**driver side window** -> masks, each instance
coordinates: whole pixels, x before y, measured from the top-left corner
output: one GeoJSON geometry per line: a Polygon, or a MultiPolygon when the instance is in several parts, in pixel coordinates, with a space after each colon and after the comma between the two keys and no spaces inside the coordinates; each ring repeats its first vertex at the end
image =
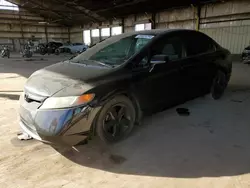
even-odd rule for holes
{"type": "Polygon", "coordinates": [[[162,39],[155,44],[152,48],[151,53],[151,57],[155,55],[167,55],[170,61],[172,61],[180,59],[183,57],[183,46],[180,38],[176,37],[167,37],[163,39],[162,39]]]}
{"type": "Polygon", "coordinates": [[[170,61],[173,61],[178,60],[184,57],[185,52],[184,51],[183,44],[181,40],[181,38],[177,37],[173,36],[175,37],[165,37],[160,39],[149,48],[147,53],[143,53],[145,54],[141,56],[140,59],[139,67],[145,67],[149,65],[149,62],[151,58],[155,55],[167,55],[170,61]]]}

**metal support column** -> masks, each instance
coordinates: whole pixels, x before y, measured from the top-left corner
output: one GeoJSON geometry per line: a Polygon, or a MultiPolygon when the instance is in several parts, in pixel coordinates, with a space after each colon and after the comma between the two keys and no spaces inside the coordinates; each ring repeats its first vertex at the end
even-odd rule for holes
{"type": "Polygon", "coordinates": [[[151,21],[151,25],[152,29],[156,29],[156,25],[155,20],[156,22],[155,16],[156,18],[156,13],[153,12],[152,14],[151,21]]]}
{"type": "Polygon", "coordinates": [[[125,27],[124,18],[121,19],[122,32],[123,33],[125,33],[125,27]]]}
{"type": "Polygon", "coordinates": [[[47,27],[47,23],[45,23],[45,31],[46,43],[48,43],[48,36],[47,27]]]}
{"type": "MultiPolygon", "coordinates": [[[[25,42],[24,41],[24,34],[23,29],[22,18],[20,12],[18,13],[19,17],[19,20],[21,33],[22,39],[22,44],[23,46],[25,42]]],[[[19,9],[20,11],[20,6],[19,9]]]]}
{"type": "Polygon", "coordinates": [[[102,37],[101,28],[100,26],[102,25],[99,25],[99,41],[102,41],[102,37]]]}
{"type": "Polygon", "coordinates": [[[68,27],[68,40],[70,43],[70,27],[68,27]]]}
{"type": "Polygon", "coordinates": [[[199,4],[193,8],[195,8],[196,25],[196,30],[199,31],[200,27],[200,20],[201,8],[199,4]]]}

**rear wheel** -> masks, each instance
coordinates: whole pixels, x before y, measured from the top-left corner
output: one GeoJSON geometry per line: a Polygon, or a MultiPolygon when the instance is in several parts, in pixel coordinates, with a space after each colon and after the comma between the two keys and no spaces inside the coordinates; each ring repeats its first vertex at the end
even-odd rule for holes
{"type": "Polygon", "coordinates": [[[117,142],[126,137],[127,137],[132,130],[134,126],[136,114],[134,106],[130,100],[126,97],[121,95],[115,97],[106,103],[100,112],[97,118],[96,123],[96,131],[98,136],[106,143],[113,143],[117,142]]]}
{"type": "Polygon", "coordinates": [[[228,83],[227,77],[225,73],[223,71],[219,70],[216,74],[213,81],[211,89],[211,94],[212,98],[216,100],[221,98],[223,95],[228,83]]]}

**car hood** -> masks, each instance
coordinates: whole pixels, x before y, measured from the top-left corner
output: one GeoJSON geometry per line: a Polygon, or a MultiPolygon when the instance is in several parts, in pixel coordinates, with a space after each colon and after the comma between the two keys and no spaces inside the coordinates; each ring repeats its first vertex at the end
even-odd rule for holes
{"type": "MultiPolygon", "coordinates": [[[[73,94],[86,91],[93,87],[93,80],[97,80],[101,77],[114,71],[114,68],[111,68],[104,66],[92,63],[93,64],[85,64],[65,62],[62,62],[49,66],[37,71],[30,76],[25,85],[24,90],[37,95],[49,97],[70,86],[70,92],[73,94]],[[77,92],[73,90],[77,90],[77,92]]],[[[69,95],[69,90],[67,90],[67,94],[64,95],[69,95]]]]}

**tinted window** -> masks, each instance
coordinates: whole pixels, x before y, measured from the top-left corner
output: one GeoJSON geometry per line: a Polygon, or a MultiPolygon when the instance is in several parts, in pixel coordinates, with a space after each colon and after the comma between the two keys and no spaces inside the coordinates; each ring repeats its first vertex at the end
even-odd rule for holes
{"type": "Polygon", "coordinates": [[[185,36],[186,48],[187,57],[188,56],[192,56],[215,51],[215,47],[213,41],[208,37],[202,34],[197,32],[198,33],[191,33],[185,36]]]}
{"type": "Polygon", "coordinates": [[[158,55],[163,54],[161,55],[166,55],[168,56],[170,60],[176,60],[182,58],[182,48],[183,50],[181,39],[177,37],[172,37],[170,38],[160,39],[160,40],[152,49],[152,55],[158,55]]]}

